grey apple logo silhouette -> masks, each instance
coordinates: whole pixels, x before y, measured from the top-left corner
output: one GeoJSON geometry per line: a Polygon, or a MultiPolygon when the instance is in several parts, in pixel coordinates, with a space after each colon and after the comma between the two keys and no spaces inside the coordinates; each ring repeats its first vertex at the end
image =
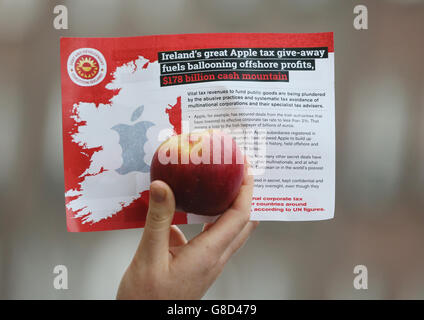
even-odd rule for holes
{"type": "MultiPolygon", "coordinates": [[[[144,150],[144,146],[147,141],[147,137],[146,133],[148,128],[154,126],[154,123],[147,121],[140,121],[132,125],[122,124],[115,125],[111,129],[119,133],[119,144],[121,145],[122,151],[123,165],[115,171],[122,175],[135,171],[142,172],[150,172],[150,167],[144,160],[145,153],[144,150]]],[[[144,110],[144,106],[139,106],[133,113],[130,120],[133,122],[139,119],[144,110]]]]}

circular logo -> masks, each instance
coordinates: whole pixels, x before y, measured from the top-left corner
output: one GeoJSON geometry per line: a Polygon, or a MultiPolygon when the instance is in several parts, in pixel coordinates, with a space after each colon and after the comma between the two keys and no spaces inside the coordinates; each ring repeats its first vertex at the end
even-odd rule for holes
{"type": "Polygon", "coordinates": [[[95,49],[91,48],[81,48],[72,52],[69,57],[67,63],[67,67],[68,73],[72,81],[76,84],[82,86],[93,86],[98,84],[104,79],[106,75],[107,67],[106,61],[104,57],[101,52],[95,49]]]}

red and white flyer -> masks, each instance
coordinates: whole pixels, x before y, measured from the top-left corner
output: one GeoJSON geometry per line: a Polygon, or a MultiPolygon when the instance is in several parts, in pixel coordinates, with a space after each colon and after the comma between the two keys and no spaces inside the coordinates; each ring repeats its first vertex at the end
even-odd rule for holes
{"type": "MultiPolygon", "coordinates": [[[[194,34],[147,36],[118,38],[62,38],[60,43],[62,92],[64,166],[66,214],[68,230],[74,232],[107,230],[144,227],[148,206],[151,160],[156,149],[167,137],[185,132],[215,128],[230,132],[249,158],[255,181],[251,215],[251,220],[302,221],[331,219],[334,215],[335,189],[335,141],[334,52],[333,33],[276,34],[231,33],[227,34],[194,34]]],[[[201,223],[212,218],[176,211],[173,224],[201,223]]]]}

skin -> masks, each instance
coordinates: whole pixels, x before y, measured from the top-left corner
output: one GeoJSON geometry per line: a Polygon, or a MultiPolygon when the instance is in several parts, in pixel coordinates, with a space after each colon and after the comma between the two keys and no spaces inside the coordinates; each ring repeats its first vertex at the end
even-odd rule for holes
{"type": "Polygon", "coordinates": [[[259,222],[255,221],[249,221],[253,188],[253,176],[247,174],[247,164],[245,167],[244,180],[237,198],[229,209],[225,212],[213,223],[205,224],[202,232],[189,242],[179,228],[171,224],[175,209],[175,200],[172,191],[168,185],[162,181],[157,180],[152,182],[150,188],[150,200],[146,223],[142,238],[133,258],[122,279],[117,294],[117,299],[200,299],[221,273],[225,265],[232,255],[244,244],[259,222]]]}

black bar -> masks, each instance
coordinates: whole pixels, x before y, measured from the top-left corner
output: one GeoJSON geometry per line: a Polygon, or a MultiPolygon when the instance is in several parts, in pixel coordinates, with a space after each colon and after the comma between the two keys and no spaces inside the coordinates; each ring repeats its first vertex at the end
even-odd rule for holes
{"type": "Polygon", "coordinates": [[[281,70],[290,71],[294,70],[299,71],[311,71],[315,70],[315,60],[311,59],[284,59],[280,60],[260,59],[210,59],[208,60],[196,60],[180,62],[176,62],[162,63],[160,66],[160,71],[161,75],[166,75],[190,72],[212,71],[214,70],[225,71],[223,70],[234,71],[283,71],[281,70]],[[283,64],[289,64],[282,69],[283,64]],[[223,68],[219,66],[223,64],[223,68]],[[198,67],[198,69],[194,69],[194,67],[198,67]]]}
{"type": "Polygon", "coordinates": [[[371,315],[378,319],[384,314],[390,314],[393,318],[406,319],[418,319],[424,306],[424,301],[390,300],[325,300],[321,301],[311,300],[221,300],[157,301],[84,301],[70,300],[40,301],[28,300],[20,301],[0,301],[3,314],[7,314],[8,308],[12,313],[14,317],[29,312],[32,319],[37,315],[54,315],[59,318],[64,311],[70,319],[89,318],[97,319],[101,316],[124,318],[131,314],[141,319],[287,319],[301,319],[307,316],[312,319],[327,318],[345,319],[352,315],[358,317],[366,315],[368,319],[371,315]],[[55,307],[54,312],[50,310],[51,306],[55,307]]]}
{"type": "Polygon", "coordinates": [[[180,50],[158,52],[158,62],[161,63],[193,60],[206,59],[206,60],[211,59],[223,58],[228,59],[307,59],[328,58],[328,47],[298,47],[294,48],[224,48],[202,49],[180,50]],[[305,51],[307,50],[313,51],[318,50],[325,50],[325,51],[322,57],[316,56],[300,56],[301,51],[305,51]],[[256,52],[256,55],[250,56],[230,56],[232,50],[235,50],[239,52],[245,51],[246,53],[252,53],[256,52]],[[284,52],[296,53],[296,55],[284,56],[278,56],[278,51],[284,52]],[[266,51],[270,53],[273,52],[273,56],[261,54],[261,49],[263,53],[266,51]],[[222,55],[217,54],[212,56],[206,55],[213,52],[222,53],[222,55]],[[225,55],[223,54],[227,51],[225,55]]]}

